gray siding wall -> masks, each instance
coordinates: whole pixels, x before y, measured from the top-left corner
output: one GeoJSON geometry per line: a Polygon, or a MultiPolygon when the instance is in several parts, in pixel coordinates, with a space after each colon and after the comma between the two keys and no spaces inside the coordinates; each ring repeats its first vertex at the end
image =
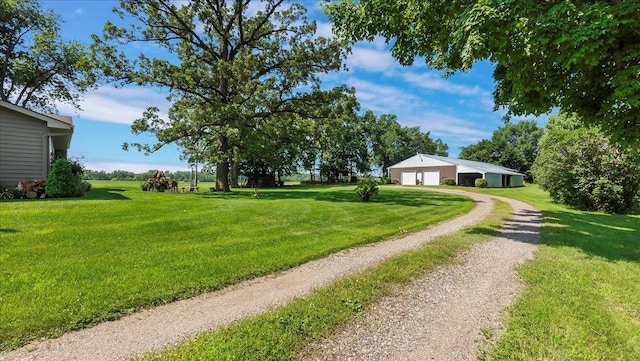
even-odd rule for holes
{"type": "Polygon", "coordinates": [[[0,184],[6,186],[17,185],[18,181],[25,179],[30,180],[45,179],[47,167],[46,161],[47,157],[47,138],[43,137],[49,132],[45,122],[27,116],[4,108],[0,108],[0,184]]]}
{"type": "Polygon", "coordinates": [[[487,181],[487,186],[490,188],[498,188],[502,187],[502,175],[500,174],[491,173],[487,173],[485,174],[485,178],[487,181]]]}
{"type": "Polygon", "coordinates": [[[517,175],[514,175],[510,176],[510,184],[508,184],[512,187],[519,187],[524,186],[524,181],[523,176],[517,175]]]}

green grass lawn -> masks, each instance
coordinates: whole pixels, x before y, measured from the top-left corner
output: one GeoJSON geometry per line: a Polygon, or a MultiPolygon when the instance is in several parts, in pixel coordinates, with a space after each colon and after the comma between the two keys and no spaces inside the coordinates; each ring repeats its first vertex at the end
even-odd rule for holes
{"type": "Polygon", "coordinates": [[[467,211],[473,207],[473,202],[464,197],[426,192],[414,189],[383,188],[370,204],[357,202],[353,186],[291,187],[261,191],[259,199],[253,198],[253,190],[237,190],[230,194],[202,192],[198,193],[169,193],[141,192],[137,182],[97,182],[85,198],[7,201],[0,201],[0,351],[5,351],[41,337],[52,337],[155,305],[216,289],[250,278],[282,270],[342,249],[415,231],[467,211]]]}
{"type": "Polygon", "coordinates": [[[487,189],[478,191],[522,200],[536,206],[542,211],[544,222],[541,232],[541,244],[534,260],[520,270],[527,286],[523,294],[511,308],[506,320],[507,332],[498,339],[497,345],[481,356],[484,360],[640,360],[640,215],[612,215],[601,213],[579,211],[551,202],[549,196],[535,185],[514,189],[487,189]]]}
{"type": "MultiPolygon", "coordinates": [[[[483,346],[478,354],[479,360],[640,360],[640,215],[613,215],[577,211],[551,202],[547,194],[534,186],[513,189],[495,189],[455,188],[508,197],[528,202],[541,210],[544,218],[539,249],[533,259],[519,269],[527,287],[504,316],[507,329],[496,341],[483,346]]],[[[208,333],[178,347],[147,355],[143,360],[294,360],[311,340],[330,334],[336,327],[349,322],[390,291],[391,285],[403,283],[443,262],[449,262],[456,253],[474,243],[490,239],[497,231],[506,211],[503,203],[491,218],[467,231],[433,241],[421,250],[401,255],[369,271],[337,282],[301,300],[264,315],[249,319],[216,332],[208,333]]],[[[494,330],[479,330],[489,338],[496,334],[494,330]]]]}

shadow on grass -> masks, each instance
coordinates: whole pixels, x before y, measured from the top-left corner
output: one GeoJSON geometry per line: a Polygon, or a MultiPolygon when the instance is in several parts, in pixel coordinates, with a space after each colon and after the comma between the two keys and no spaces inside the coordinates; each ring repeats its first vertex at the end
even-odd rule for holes
{"type": "Polygon", "coordinates": [[[611,261],[623,261],[640,262],[640,217],[628,215],[615,215],[600,213],[582,212],[578,213],[559,211],[544,211],[545,226],[543,230],[542,240],[546,245],[561,247],[575,247],[594,257],[601,257],[611,261]]]}
{"type": "MultiPolygon", "coordinates": [[[[346,203],[362,203],[357,196],[354,190],[356,186],[350,187],[326,185],[318,185],[314,186],[288,186],[280,188],[270,188],[260,189],[258,200],[302,200],[306,199],[318,201],[346,203]]],[[[461,196],[431,192],[425,192],[418,190],[398,190],[381,188],[378,195],[374,195],[369,202],[373,204],[378,203],[399,205],[417,207],[421,207],[427,205],[437,205],[446,202],[467,202],[468,198],[461,196]]],[[[253,189],[239,189],[229,193],[219,192],[203,192],[201,196],[205,198],[232,199],[235,198],[254,198],[255,193],[253,189]]]]}
{"type": "Polygon", "coordinates": [[[121,194],[126,191],[126,189],[118,188],[94,188],[87,193],[85,197],[77,198],[71,198],[74,199],[99,200],[130,200],[130,198],[121,194]]]}
{"type": "Polygon", "coordinates": [[[16,229],[10,228],[0,227],[0,233],[5,233],[12,234],[20,232],[16,229]]]}

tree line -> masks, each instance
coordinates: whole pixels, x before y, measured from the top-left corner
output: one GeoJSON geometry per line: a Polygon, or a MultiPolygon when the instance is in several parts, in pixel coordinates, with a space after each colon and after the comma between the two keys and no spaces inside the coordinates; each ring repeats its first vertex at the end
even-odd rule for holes
{"type": "MultiPolygon", "coordinates": [[[[149,170],[145,172],[139,173],[121,170],[116,170],[108,172],[103,170],[84,170],[83,177],[84,180],[107,180],[130,181],[145,181],[155,176],[157,170],[149,170]]],[[[187,171],[163,171],[166,177],[183,182],[190,182],[191,172],[187,171]]],[[[198,172],[198,181],[207,182],[215,182],[215,174],[203,172],[198,172]]]]}
{"type": "MultiPolygon", "coordinates": [[[[239,178],[250,179],[276,175],[279,180],[294,175],[308,173],[307,179],[313,182],[335,182],[343,180],[350,180],[353,176],[374,173],[383,177],[388,167],[405,159],[418,152],[427,154],[448,155],[448,146],[439,139],[433,140],[428,132],[422,132],[419,127],[401,126],[395,115],[383,114],[377,118],[370,110],[360,116],[355,114],[349,122],[337,123],[324,127],[309,121],[309,133],[305,135],[304,150],[298,143],[288,142],[275,142],[269,147],[264,148],[265,153],[257,160],[252,161],[240,158],[234,159],[230,167],[233,178],[229,180],[233,186],[240,186],[239,178]]],[[[155,170],[137,174],[132,172],[118,170],[111,172],[91,171],[86,172],[87,179],[105,180],[115,179],[120,180],[144,180],[153,175],[155,170]]],[[[185,181],[189,180],[190,171],[164,172],[170,178],[185,181]]],[[[199,178],[203,181],[215,181],[215,168],[205,167],[199,178]]]]}

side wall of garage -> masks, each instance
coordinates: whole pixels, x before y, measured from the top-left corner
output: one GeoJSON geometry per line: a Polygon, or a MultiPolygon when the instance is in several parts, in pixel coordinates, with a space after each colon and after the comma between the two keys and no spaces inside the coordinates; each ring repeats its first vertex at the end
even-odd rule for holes
{"type": "Polygon", "coordinates": [[[502,181],[502,176],[501,174],[491,173],[487,173],[485,174],[485,178],[487,181],[487,187],[492,188],[500,188],[503,186],[502,181]]]}

